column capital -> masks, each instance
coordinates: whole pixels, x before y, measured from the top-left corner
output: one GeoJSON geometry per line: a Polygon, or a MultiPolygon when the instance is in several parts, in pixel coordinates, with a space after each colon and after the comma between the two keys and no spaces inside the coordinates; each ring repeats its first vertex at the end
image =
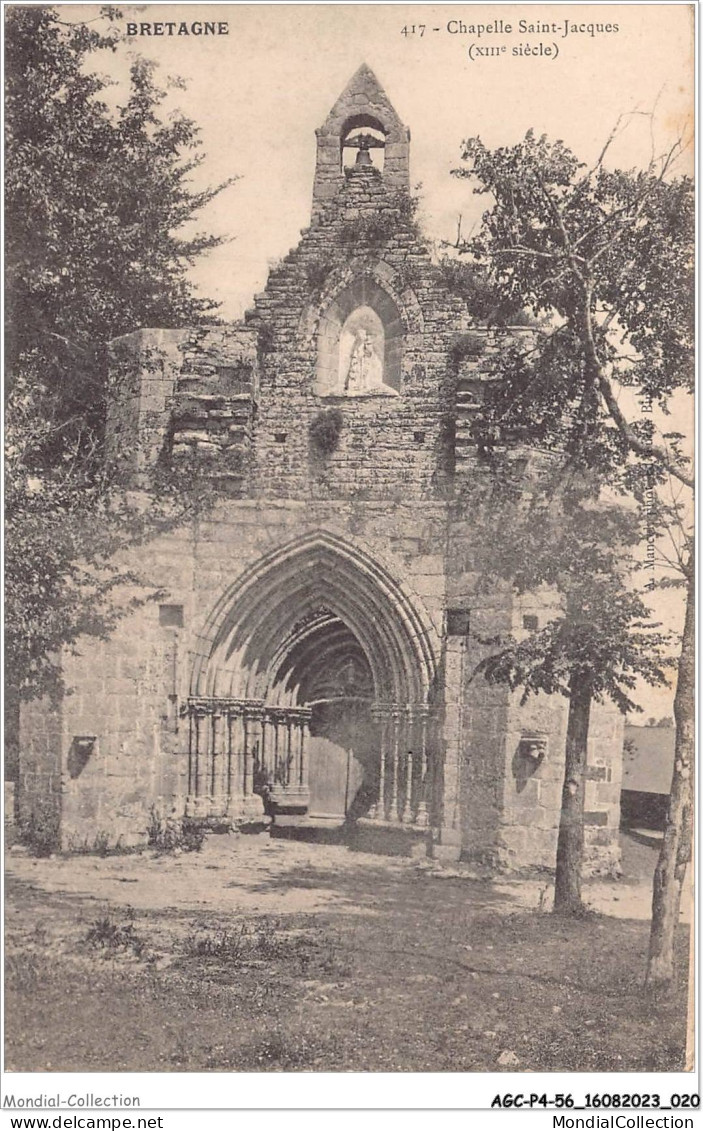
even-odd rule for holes
{"type": "Polygon", "coordinates": [[[263,700],[243,699],[224,696],[199,697],[189,697],[186,708],[189,714],[220,714],[224,713],[235,714],[249,713],[255,710],[263,708],[263,700]]]}
{"type": "Polygon", "coordinates": [[[302,706],[289,709],[288,714],[289,719],[294,723],[301,724],[309,723],[312,718],[312,708],[302,706]]]}
{"type": "Polygon", "coordinates": [[[273,722],[287,724],[294,724],[306,722],[310,720],[312,716],[312,708],[301,706],[276,706],[265,705],[263,709],[266,718],[273,722]]]}
{"type": "Polygon", "coordinates": [[[241,712],[244,719],[258,722],[262,722],[265,717],[265,707],[263,701],[245,700],[241,702],[241,712]]]}
{"type": "Polygon", "coordinates": [[[382,719],[385,718],[399,718],[404,710],[404,706],[396,702],[382,702],[378,701],[371,704],[371,713],[373,717],[382,719]]]}
{"type": "Polygon", "coordinates": [[[198,699],[190,698],[187,703],[187,711],[190,716],[199,718],[204,717],[212,713],[212,701],[205,699],[198,699]]]}
{"type": "Polygon", "coordinates": [[[276,706],[264,705],[263,710],[267,721],[275,724],[288,722],[286,708],[276,706]]]}
{"type": "Polygon", "coordinates": [[[408,715],[411,719],[420,721],[429,719],[437,716],[438,712],[437,708],[426,703],[418,702],[420,703],[411,703],[407,705],[406,710],[408,715]]]}

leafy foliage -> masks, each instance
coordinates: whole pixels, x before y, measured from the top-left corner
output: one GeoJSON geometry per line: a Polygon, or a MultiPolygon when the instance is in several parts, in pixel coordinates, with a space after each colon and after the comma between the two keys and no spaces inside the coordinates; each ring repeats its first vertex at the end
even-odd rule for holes
{"type": "Polygon", "coordinates": [[[323,455],[329,455],[337,448],[343,425],[343,415],[340,409],[329,409],[321,412],[314,418],[310,425],[310,433],[312,442],[317,451],[323,455]]]}
{"type": "MultiPolygon", "coordinates": [[[[680,504],[662,507],[656,500],[657,488],[672,479],[693,487],[691,467],[676,432],[657,434],[653,408],[666,415],[672,393],[693,391],[693,289],[694,201],[691,178],[673,175],[681,141],[642,170],[606,169],[605,159],[621,123],[617,124],[592,167],[586,168],[564,144],[528,132],[521,144],[490,150],[476,137],[465,142],[460,176],[473,178],[477,191],[492,197],[478,234],[462,250],[507,304],[521,305],[539,321],[527,340],[516,341],[503,354],[484,359],[484,374],[500,379],[488,383],[482,411],[474,422],[474,437],[484,454],[493,454],[507,435],[517,435],[562,454],[567,465],[634,496],[640,503],[650,542],[669,523],[680,527],[676,563],[687,583],[687,607],[674,708],[677,724],[676,757],[667,827],[654,885],[653,924],[648,979],[651,984],[670,983],[673,977],[673,933],[691,840],[693,737],[693,541],[681,522],[680,504]],[[642,408],[628,415],[621,405],[620,391],[628,386],[636,390],[642,408]]],[[[572,795],[564,789],[555,893],[575,908],[581,900],[578,878],[582,848],[583,777],[590,698],[606,692],[624,709],[632,709],[628,692],[637,673],[653,683],[665,678],[657,654],[646,655],[652,642],[657,653],[665,642],[645,620],[649,612],[617,573],[610,579],[585,562],[588,573],[576,572],[564,591],[567,615],[534,639],[518,643],[493,660],[489,676],[531,690],[568,688],[570,705],[566,757],[572,795]],[[563,846],[572,857],[571,862],[559,857],[563,846]]]]}
{"type": "Polygon", "coordinates": [[[163,853],[173,852],[177,849],[188,852],[199,852],[202,848],[205,838],[205,831],[202,826],[188,817],[174,816],[163,816],[156,807],[152,806],[150,811],[147,829],[147,842],[149,846],[163,853]]]}
{"type": "Polygon", "coordinates": [[[618,406],[617,385],[635,386],[644,402],[665,408],[674,390],[693,388],[693,253],[694,195],[690,178],[670,176],[679,145],[641,171],[608,170],[603,163],[609,142],[592,168],[586,168],[561,141],[552,142],[529,131],[521,144],[490,150],[476,137],[463,144],[464,165],[455,174],[473,179],[477,192],[491,195],[493,204],[484,214],[481,229],[462,249],[474,271],[509,306],[524,309],[540,323],[530,341],[518,343],[486,366],[500,369],[501,381],[491,384],[482,419],[476,423],[476,436],[490,447],[497,427],[525,426],[538,441],[558,447],[575,463],[616,474],[632,454],[659,461],[653,475],[660,480],[667,471],[688,482],[690,475],[676,435],[655,439],[651,416],[629,422],[618,406]]]}
{"type": "Polygon", "coordinates": [[[529,326],[535,324],[535,319],[525,312],[518,300],[505,296],[491,278],[489,273],[479,264],[445,256],[439,265],[443,282],[448,291],[462,299],[477,322],[497,326],[529,326]]]}
{"type": "Polygon", "coordinates": [[[146,940],[139,935],[132,922],[122,923],[115,921],[109,912],[97,919],[91,924],[82,941],[84,945],[101,953],[102,957],[107,958],[113,957],[118,954],[128,954],[140,959],[144,955],[147,945],[146,940]]]}
{"type": "Polygon", "coordinates": [[[630,551],[638,536],[637,514],[588,498],[588,485],[574,484],[559,492],[535,491],[527,506],[506,508],[506,495],[503,491],[503,519],[491,540],[491,562],[483,583],[496,573],[509,582],[519,595],[547,586],[560,596],[561,613],[526,638],[500,641],[500,649],[480,662],[478,669],[489,682],[523,688],[523,700],[539,692],[569,696],[574,685],[588,689],[593,699],[611,698],[623,713],[642,709],[630,698],[638,677],[653,685],[666,682],[670,636],[651,621],[650,612],[640,595],[632,589],[633,562],[630,551]]]}
{"type": "Polygon", "coordinates": [[[6,633],[9,680],[27,698],[60,686],[58,650],[84,634],[109,633],[119,613],[113,595],[117,585],[138,581],[110,562],[114,549],[146,536],[190,507],[168,499],[161,514],[136,506],[104,464],[104,432],[109,393],[106,383],[105,347],[109,340],[145,325],[171,327],[211,319],[215,304],[194,295],[186,274],[192,261],[220,241],[209,236],[182,237],[180,230],[224,185],[196,193],[189,177],[201,160],[197,126],[182,115],[159,116],[165,92],[156,85],[152,66],[137,58],[132,64],[129,89],[122,105],[112,111],[103,97],[108,83],[89,66],[117,44],[116,9],[105,8],[98,22],[67,24],[52,7],[16,7],[6,14],[6,308],[7,312],[6,495],[6,633]]]}
{"type": "Polygon", "coordinates": [[[337,264],[333,256],[328,254],[315,259],[305,265],[305,275],[307,284],[314,295],[319,295],[322,291],[327,280],[337,264]]]}
{"type": "Polygon", "coordinates": [[[485,348],[485,342],[482,336],[476,334],[468,333],[460,336],[454,343],[450,352],[450,362],[454,372],[458,373],[464,360],[477,361],[482,355],[485,348]]]}
{"type": "MultiPolygon", "coordinates": [[[[656,437],[650,409],[656,404],[665,412],[672,392],[691,389],[693,352],[693,190],[689,177],[671,177],[679,145],[641,171],[608,170],[603,163],[616,131],[610,136],[594,166],[587,169],[561,141],[552,142],[529,131],[519,144],[490,151],[477,137],[465,142],[459,176],[471,178],[477,192],[492,197],[478,234],[462,248],[471,269],[506,303],[525,308],[537,321],[532,331],[480,363],[484,375],[501,379],[485,382],[485,400],[474,424],[474,437],[489,458],[506,436],[526,438],[530,444],[553,450],[597,498],[602,482],[632,493],[646,508],[647,534],[652,539],[670,522],[681,524],[680,505],[663,506],[654,489],[671,474],[688,484],[691,474],[676,435],[656,437]],[[636,387],[644,412],[628,420],[619,406],[618,388],[636,387]]],[[[658,659],[650,670],[646,652],[665,643],[654,634],[642,639],[646,613],[640,599],[627,591],[622,566],[597,547],[598,536],[619,555],[636,540],[637,530],[627,532],[598,508],[591,519],[582,499],[575,511],[565,498],[566,542],[547,514],[536,515],[531,527],[537,540],[508,558],[518,563],[515,585],[521,587],[520,572],[528,564],[533,583],[552,583],[564,594],[573,627],[560,626],[521,646],[512,669],[507,658],[492,671],[515,681],[519,669],[524,680],[566,685],[558,658],[570,654],[578,666],[581,651],[603,659],[602,643],[620,671],[636,671],[659,682],[658,659]],[[546,667],[540,670],[536,655],[541,642],[546,667]],[[603,633],[601,644],[593,634],[596,624],[603,633]],[[569,549],[568,537],[578,541],[577,549],[569,549]]],[[[628,685],[618,679],[608,690],[625,710],[628,685]]],[[[686,573],[685,547],[677,562],[686,573]]]]}

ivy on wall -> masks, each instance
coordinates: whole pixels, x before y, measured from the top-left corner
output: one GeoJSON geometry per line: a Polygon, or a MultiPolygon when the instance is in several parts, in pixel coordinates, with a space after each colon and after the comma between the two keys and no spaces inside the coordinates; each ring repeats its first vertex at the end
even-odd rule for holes
{"type": "Polygon", "coordinates": [[[343,414],[338,408],[321,411],[312,421],[310,425],[310,435],[313,446],[320,455],[328,457],[338,446],[343,424],[343,414]]]}

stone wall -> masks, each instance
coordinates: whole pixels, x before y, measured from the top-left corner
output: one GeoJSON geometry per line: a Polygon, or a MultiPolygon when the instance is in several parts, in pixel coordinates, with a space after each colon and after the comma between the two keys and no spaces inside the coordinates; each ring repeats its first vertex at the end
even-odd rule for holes
{"type": "Polygon", "coordinates": [[[384,178],[372,166],[348,170],[338,196],[324,207],[295,249],[271,272],[265,291],[258,295],[243,324],[188,331],[143,331],[118,340],[112,348],[114,406],[108,423],[109,447],[123,459],[138,446],[140,468],[164,454],[178,462],[198,458],[228,494],[264,498],[444,499],[469,491],[479,463],[469,429],[481,399],[480,358],[499,352],[505,337],[525,330],[493,331],[474,324],[461,299],[449,292],[414,224],[408,194],[390,193],[384,178]],[[349,397],[320,386],[319,359],[327,313],[343,292],[358,286],[376,289],[396,311],[399,325],[397,395],[349,397]],[[342,421],[337,444],[325,451],[314,442],[315,421],[332,409],[342,421]]]}
{"type": "MultiPolygon", "coordinates": [[[[62,843],[65,848],[91,843],[107,834],[113,844],[119,837],[124,845],[145,840],[152,804],[160,813],[183,812],[187,787],[188,730],[180,712],[188,696],[196,654],[213,608],[238,577],[265,555],[307,532],[326,530],[362,548],[403,580],[423,614],[436,651],[440,651],[445,598],[442,554],[430,551],[440,545],[446,517],[441,503],[418,510],[401,504],[390,514],[380,503],[287,503],[224,500],[196,530],[184,530],[158,539],[124,559],[124,565],[137,569],[160,593],[158,602],[149,601],[122,622],[107,642],[81,641],[79,654],[65,656],[64,677],[72,693],[63,700],[60,726],[49,745],[52,763],[44,778],[62,784],[62,843]],[[73,776],[67,766],[76,737],[95,736],[95,742],[84,764],[75,763],[73,776]]],[[[26,712],[24,750],[46,749],[44,713],[39,710],[36,719],[26,712]]]]}
{"type": "Polygon", "coordinates": [[[622,755],[624,735],[624,716],[608,701],[592,705],[589,735],[588,764],[588,780],[586,785],[585,820],[586,863],[588,871],[596,873],[617,874],[620,870],[619,830],[620,826],[620,797],[622,786],[622,755]]]}
{"type": "Polygon", "coordinates": [[[61,838],[63,781],[62,776],[63,724],[61,700],[47,698],[23,703],[20,712],[20,770],[18,782],[18,803],[20,823],[30,838],[43,844],[46,850],[59,846],[61,838]]]}
{"type": "Polygon", "coordinates": [[[360,169],[347,173],[343,189],[302,238],[297,248],[271,273],[265,293],[257,297],[254,309],[248,315],[248,324],[259,327],[267,343],[261,359],[261,379],[252,486],[254,493],[290,497],[424,498],[446,495],[453,456],[451,445],[455,377],[447,363],[451,346],[468,324],[460,301],[446,293],[421,239],[375,169],[360,169]],[[391,298],[404,325],[399,396],[346,397],[332,394],[320,395],[317,377],[318,339],[324,314],[337,295],[361,277],[378,286],[391,298]],[[319,413],[332,407],[343,415],[338,448],[327,456],[315,451],[309,428],[319,413]]]}

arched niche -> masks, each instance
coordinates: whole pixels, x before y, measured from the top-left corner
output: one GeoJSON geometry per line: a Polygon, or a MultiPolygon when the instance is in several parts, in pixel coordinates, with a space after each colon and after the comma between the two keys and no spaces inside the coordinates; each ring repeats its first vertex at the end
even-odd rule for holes
{"type": "Polygon", "coordinates": [[[308,815],[344,818],[351,812],[367,810],[374,794],[380,738],[378,722],[374,716],[374,679],[371,666],[361,643],[345,622],[323,607],[295,626],[282,642],[279,654],[274,659],[270,670],[276,673],[264,693],[265,701],[310,711],[307,747],[309,799],[308,815]]]}
{"type": "Polygon", "coordinates": [[[401,373],[403,342],[403,324],[399,310],[394,300],[382,286],[370,277],[362,276],[353,280],[330,302],[320,317],[317,340],[316,392],[320,395],[355,396],[383,395],[393,397],[401,391],[401,373]]]}

